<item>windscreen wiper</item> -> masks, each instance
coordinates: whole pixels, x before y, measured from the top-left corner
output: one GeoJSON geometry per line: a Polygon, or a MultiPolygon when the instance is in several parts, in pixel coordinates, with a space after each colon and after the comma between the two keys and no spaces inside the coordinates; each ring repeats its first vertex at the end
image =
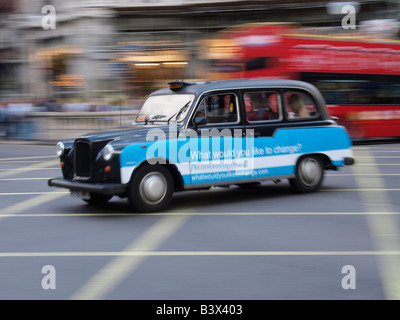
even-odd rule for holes
{"type": "Polygon", "coordinates": [[[170,117],[167,122],[169,125],[170,120],[175,117],[177,120],[178,118],[182,113],[186,111],[186,110],[189,106],[191,102],[190,100],[189,102],[184,105],[181,109],[170,117]]]}
{"type": "Polygon", "coordinates": [[[166,117],[166,115],[156,115],[151,117],[150,117],[146,119],[145,120],[146,125],[148,121],[150,121],[160,119],[166,117]]]}

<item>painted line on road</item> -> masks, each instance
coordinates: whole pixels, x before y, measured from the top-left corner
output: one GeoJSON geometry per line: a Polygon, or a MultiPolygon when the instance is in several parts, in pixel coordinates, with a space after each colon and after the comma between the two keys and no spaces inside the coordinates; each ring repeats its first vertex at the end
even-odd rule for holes
{"type": "Polygon", "coordinates": [[[42,160],[12,160],[8,161],[8,160],[6,161],[0,161],[0,165],[7,164],[15,164],[32,163],[40,163],[44,161],[42,160]]]}
{"type": "Polygon", "coordinates": [[[362,156],[358,155],[356,159],[396,159],[400,158],[400,156],[371,156],[373,157],[369,156],[362,156]]]}
{"type": "Polygon", "coordinates": [[[66,191],[56,191],[54,192],[24,192],[6,193],[0,193],[0,196],[20,195],[38,195],[55,194],[70,194],[70,192],[66,191]]]}
{"type": "MultiPolygon", "coordinates": [[[[399,150],[399,148],[394,147],[390,147],[387,145],[376,145],[360,146],[356,145],[352,148],[355,150],[359,150],[374,151],[379,150],[379,151],[383,149],[384,150],[399,150]]],[[[396,144],[397,146],[397,143],[396,144]]]]}
{"type": "Polygon", "coordinates": [[[49,192],[44,194],[37,196],[7,207],[0,210],[0,220],[6,218],[10,217],[19,213],[37,206],[54,200],[59,198],[60,197],[65,195],[66,194],[49,192]]]}
{"type": "Polygon", "coordinates": [[[336,189],[322,189],[318,190],[321,192],[325,191],[332,192],[338,191],[336,192],[351,191],[369,191],[373,192],[384,191],[400,191],[400,188],[369,188],[361,187],[359,188],[352,188],[344,189],[340,188],[336,189]]]}
{"type": "Polygon", "coordinates": [[[400,153],[400,150],[399,149],[385,150],[373,150],[369,149],[363,150],[357,150],[355,149],[353,150],[358,152],[356,153],[361,155],[361,154],[366,151],[367,153],[371,152],[382,153],[400,153]]]}
{"type": "MultiPolygon", "coordinates": [[[[370,191],[400,191],[400,188],[363,188],[343,189],[339,188],[337,189],[322,189],[318,191],[321,192],[325,192],[323,191],[330,192],[347,192],[370,191]]],[[[55,192],[18,192],[0,193],[0,196],[10,196],[29,195],[38,195],[52,193],[66,194],[70,194],[70,192],[68,191],[59,191],[55,192]]]]}
{"type": "Polygon", "coordinates": [[[400,212],[203,212],[205,213],[198,212],[194,213],[190,212],[162,212],[158,213],[145,213],[147,214],[139,213],[59,213],[51,214],[53,213],[43,214],[23,214],[13,215],[1,214],[5,217],[22,218],[69,217],[102,217],[100,216],[108,217],[113,216],[117,217],[126,216],[292,216],[325,216],[323,215],[332,216],[338,215],[336,216],[373,215],[400,215],[400,212]]]}
{"type": "Polygon", "coordinates": [[[104,299],[110,291],[111,291],[127,278],[145,259],[146,255],[135,254],[135,252],[154,252],[163,242],[177,231],[189,218],[188,216],[175,216],[173,217],[165,217],[161,218],[136,240],[126,247],[123,251],[118,253],[118,257],[112,260],[99,271],[75,293],[71,297],[72,300],[87,300],[104,299]]]}
{"type": "Polygon", "coordinates": [[[397,153],[395,152],[400,152],[400,148],[387,148],[389,147],[383,148],[378,148],[371,146],[367,146],[363,148],[357,147],[358,146],[353,146],[353,150],[356,151],[358,152],[356,153],[369,152],[392,152],[397,153]]]}
{"type": "MultiPolygon", "coordinates": [[[[145,251],[135,250],[129,251],[125,250],[120,252],[26,252],[1,252],[0,257],[66,257],[111,257],[126,258],[158,256],[400,256],[400,250],[374,251],[151,251],[145,251]]],[[[126,271],[132,272],[132,268],[136,268],[141,261],[135,259],[124,260],[117,261],[113,261],[109,264],[91,279],[89,280],[91,287],[89,291],[80,290],[69,299],[99,299],[104,295],[105,291],[108,291],[117,285],[128,275],[126,271]],[[105,288],[104,276],[110,281],[115,281],[119,283],[108,283],[108,288],[105,288]],[[129,264],[129,269],[123,262],[129,264]],[[95,280],[100,281],[100,283],[94,283],[95,280]],[[98,289],[102,292],[93,292],[98,289]]]]}
{"type": "Polygon", "coordinates": [[[34,178],[12,178],[0,179],[0,181],[19,181],[36,180],[47,180],[52,179],[48,177],[46,178],[32,177],[34,178]]]}
{"type": "MultiPolygon", "coordinates": [[[[340,176],[355,176],[359,175],[366,176],[372,176],[376,175],[383,176],[400,176],[400,173],[396,173],[372,174],[365,174],[345,173],[336,173],[328,174],[330,173],[324,175],[327,176],[331,177],[340,176]]],[[[35,180],[48,180],[52,178],[53,177],[42,177],[44,178],[36,177],[38,178],[32,177],[28,177],[26,178],[11,178],[1,179],[0,177],[0,181],[16,181],[35,180]]],[[[58,168],[51,168],[54,169],[60,169],[58,168]]]]}
{"type": "Polygon", "coordinates": [[[55,158],[59,159],[55,156],[54,155],[50,156],[32,156],[22,157],[6,158],[1,158],[0,160],[2,163],[2,161],[19,160],[37,159],[50,158],[55,158]]]}
{"type": "Polygon", "coordinates": [[[24,168],[12,169],[4,169],[7,171],[1,172],[0,173],[0,178],[5,178],[12,175],[19,174],[23,172],[26,172],[38,170],[42,170],[47,167],[53,166],[60,163],[59,162],[58,160],[50,160],[52,161],[47,161],[32,165],[23,167],[24,168]]]}
{"type": "MultiPolygon", "coordinates": [[[[47,167],[41,168],[43,167],[38,167],[28,171],[37,170],[61,170],[59,166],[57,167],[51,168],[47,167]]],[[[25,168],[11,168],[9,169],[1,168],[0,171],[4,172],[5,171],[26,171],[25,168]]],[[[17,173],[12,173],[14,174],[18,174],[21,172],[15,172],[17,173]]]]}
{"type": "MultiPolygon", "coordinates": [[[[378,166],[399,166],[400,164],[400,163],[383,164],[381,163],[358,163],[360,162],[356,160],[357,162],[356,166],[375,166],[373,165],[378,166]]],[[[367,159],[371,159],[373,158],[369,158],[367,159]]],[[[355,158],[358,159],[358,158],[359,157],[355,158]]]]}
{"type": "MultiPolygon", "coordinates": [[[[378,211],[395,212],[387,193],[386,185],[384,179],[380,177],[379,164],[374,161],[365,164],[365,160],[361,158],[356,165],[352,167],[352,171],[356,173],[355,181],[360,191],[360,196],[366,212],[374,212],[378,211]],[[372,176],[363,176],[364,173],[375,174],[372,176]]],[[[397,224],[397,220],[391,215],[378,216],[376,215],[365,215],[370,232],[371,239],[374,246],[377,251],[398,251],[400,248],[400,233],[397,224]]],[[[378,259],[378,263],[380,271],[380,275],[383,285],[383,290],[387,299],[392,300],[400,300],[400,259],[398,255],[392,256],[383,256],[378,259]]]]}
{"type": "Polygon", "coordinates": [[[400,176],[400,173],[384,173],[386,174],[380,173],[366,173],[362,174],[354,173],[334,173],[330,174],[326,174],[326,176],[332,176],[330,177],[339,176],[400,176]]]}

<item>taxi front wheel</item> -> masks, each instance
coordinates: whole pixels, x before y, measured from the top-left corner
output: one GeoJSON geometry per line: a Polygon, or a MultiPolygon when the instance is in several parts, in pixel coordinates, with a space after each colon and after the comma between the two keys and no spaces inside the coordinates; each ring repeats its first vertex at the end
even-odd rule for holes
{"type": "Polygon", "coordinates": [[[295,178],[289,179],[290,185],[297,191],[302,193],[306,193],[315,191],[320,188],[323,180],[324,174],[324,170],[323,165],[319,157],[310,155],[303,157],[297,162],[296,169],[296,174],[295,178]]]}
{"type": "Polygon", "coordinates": [[[131,205],[135,210],[142,212],[153,212],[161,210],[167,207],[172,198],[174,187],[173,179],[170,172],[164,167],[160,165],[146,165],[146,166],[139,168],[132,178],[130,186],[128,198],[131,205]]]}

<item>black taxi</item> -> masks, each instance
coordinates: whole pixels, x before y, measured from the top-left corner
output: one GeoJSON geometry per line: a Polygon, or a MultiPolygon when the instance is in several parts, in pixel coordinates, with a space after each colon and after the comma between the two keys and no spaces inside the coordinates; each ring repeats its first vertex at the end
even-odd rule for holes
{"type": "Polygon", "coordinates": [[[114,196],[128,198],[134,210],[141,212],[151,212],[165,209],[172,199],[174,192],[207,188],[220,185],[231,185],[246,186],[268,180],[287,179],[293,188],[302,193],[315,191],[321,186],[325,170],[336,170],[340,167],[354,164],[351,140],[345,128],[337,124],[328,114],[322,94],[311,84],[299,81],[276,79],[238,79],[232,80],[197,82],[172,81],[165,87],[154,92],[148,96],[132,125],[98,133],[92,133],[57,143],[57,154],[60,159],[62,177],[50,179],[47,185],[67,189],[90,204],[104,204],[114,196]]]}

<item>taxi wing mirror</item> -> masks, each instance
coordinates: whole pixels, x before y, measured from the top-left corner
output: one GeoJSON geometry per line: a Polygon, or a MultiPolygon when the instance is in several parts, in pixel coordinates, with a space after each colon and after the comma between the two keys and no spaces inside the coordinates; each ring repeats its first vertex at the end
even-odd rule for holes
{"type": "Polygon", "coordinates": [[[207,122],[206,118],[203,116],[199,116],[201,117],[195,117],[194,119],[194,123],[196,126],[205,125],[207,122]]]}
{"type": "Polygon", "coordinates": [[[333,116],[329,117],[337,123],[339,119],[339,118],[335,116],[333,116]]]}

